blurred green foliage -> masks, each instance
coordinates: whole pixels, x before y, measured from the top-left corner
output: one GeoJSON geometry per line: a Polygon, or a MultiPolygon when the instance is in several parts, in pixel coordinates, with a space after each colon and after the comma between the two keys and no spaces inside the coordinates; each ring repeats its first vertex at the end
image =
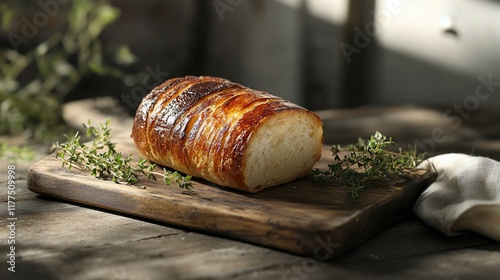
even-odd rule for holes
{"type": "Polygon", "coordinates": [[[0,141],[0,158],[3,158],[10,162],[13,162],[21,160],[29,161],[34,159],[35,155],[35,153],[30,147],[26,146],[11,145],[5,142],[0,141]]]}
{"type": "MultiPolygon", "coordinates": [[[[115,61],[112,67],[103,61],[104,56],[103,45],[99,38],[104,29],[119,18],[121,12],[104,0],[76,0],[70,1],[64,6],[55,0],[52,2],[61,6],[57,8],[57,15],[50,15],[52,20],[61,20],[62,28],[37,45],[32,49],[22,53],[17,51],[17,44],[37,39],[32,34],[25,36],[17,31],[12,30],[12,22],[21,19],[22,24],[29,24],[26,20],[38,20],[37,34],[45,27],[39,25],[43,17],[36,18],[31,14],[26,14],[26,6],[15,2],[8,2],[0,3],[0,23],[13,47],[0,50],[0,134],[15,135],[21,135],[28,139],[38,141],[52,141],[54,136],[61,133],[64,128],[61,106],[62,99],[76,87],[83,78],[91,74],[106,75],[121,79],[125,74],[121,67],[135,62],[135,57],[127,46],[119,46],[112,56],[115,61]]],[[[35,12],[42,13],[48,11],[30,1],[35,12]]]]}

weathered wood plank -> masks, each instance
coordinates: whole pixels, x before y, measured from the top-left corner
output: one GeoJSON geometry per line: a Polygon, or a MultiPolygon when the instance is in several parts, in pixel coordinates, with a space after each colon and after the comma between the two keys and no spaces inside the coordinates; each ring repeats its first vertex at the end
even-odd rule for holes
{"type": "MultiPolygon", "coordinates": [[[[478,259],[480,267],[491,272],[497,272],[495,268],[498,257],[494,252],[500,248],[494,243],[483,245],[489,240],[476,236],[465,236],[458,238],[448,238],[412,219],[394,225],[343,257],[334,261],[321,263],[311,258],[305,258],[236,241],[182,230],[116,214],[39,197],[32,200],[24,201],[19,209],[19,234],[18,238],[19,270],[15,279],[31,279],[34,275],[50,279],[135,279],[139,276],[150,279],[307,279],[328,279],[332,277],[346,279],[371,279],[375,273],[382,279],[417,279],[426,275],[428,269],[438,279],[450,279],[450,270],[463,265],[463,260],[472,252],[477,255],[468,259],[475,267],[478,259]],[[427,263],[427,267],[413,266],[422,262],[427,263]],[[440,260],[428,263],[427,258],[440,260]]],[[[0,244],[0,250],[5,251],[5,244],[0,244]]],[[[0,220],[0,227],[4,227],[5,222],[0,220]]],[[[456,275],[462,275],[459,269],[456,275]]]]}
{"type": "MultiPolygon", "coordinates": [[[[19,212],[17,224],[17,256],[18,261],[16,279],[32,279],[33,275],[46,279],[113,279],[113,277],[121,279],[167,279],[217,277],[283,265],[296,261],[299,257],[281,252],[236,241],[182,230],[106,212],[44,199],[37,199],[24,202],[19,212]]],[[[1,243],[0,251],[6,251],[6,243],[1,243]]],[[[1,220],[0,225],[5,228],[5,221],[1,220]]]]}
{"type": "Polygon", "coordinates": [[[388,260],[397,259],[428,254],[433,254],[446,251],[466,248],[495,243],[494,241],[486,237],[473,233],[452,237],[447,236],[433,228],[426,225],[414,215],[409,215],[406,219],[388,228],[374,237],[368,242],[357,248],[343,258],[343,261],[350,262],[356,262],[388,260]]]}
{"type": "MultiPolygon", "coordinates": [[[[27,200],[35,198],[37,194],[28,190],[27,188],[26,173],[21,177],[17,177],[21,179],[16,179],[15,183],[15,187],[14,192],[15,190],[14,198],[15,196],[15,201],[20,201],[27,200]]],[[[8,191],[8,187],[7,180],[3,180],[5,181],[0,181],[0,196],[1,202],[6,202],[8,199],[7,193],[8,191]]]]}
{"type": "MultiPolygon", "coordinates": [[[[25,180],[21,179],[16,184],[20,191],[18,200],[22,200],[17,209],[19,215],[18,242],[18,272],[13,274],[4,269],[0,270],[0,279],[218,279],[424,279],[497,279],[500,272],[498,264],[500,248],[497,243],[475,234],[450,238],[428,227],[412,216],[388,228],[342,257],[333,261],[320,263],[311,258],[301,257],[224,238],[182,230],[166,224],[161,224],[95,209],[41,197],[26,190],[25,180]]],[[[388,133],[401,143],[412,143],[416,138],[429,136],[425,127],[432,128],[440,126],[430,122],[419,127],[419,123],[410,123],[397,117],[410,115],[417,112],[406,109],[389,111],[389,115],[381,115],[380,120],[366,112],[366,108],[355,110],[336,112],[331,121],[326,121],[327,137],[333,143],[352,142],[355,137],[373,133],[373,122],[377,123],[376,128],[388,133]],[[403,123],[394,126],[390,121],[403,123]]],[[[490,142],[497,145],[490,148],[478,142],[478,150],[488,151],[489,155],[498,154],[498,132],[495,120],[498,113],[496,109],[483,120],[468,126],[472,118],[464,120],[464,126],[458,131],[449,133],[450,137],[463,142],[460,146],[471,147],[471,139],[456,136],[471,127],[479,131],[489,128],[486,135],[491,137],[490,142]]],[[[5,202],[5,181],[1,179],[5,173],[0,160],[0,194],[5,202]]],[[[442,152],[444,145],[455,151],[458,145],[454,143],[436,145],[437,151],[442,152]]],[[[0,251],[5,253],[7,244],[4,238],[0,238],[0,251]]],[[[0,232],[4,233],[6,220],[2,218],[0,222],[0,232]]],[[[30,162],[24,169],[19,165],[20,174],[25,174],[30,162]]],[[[0,209],[6,209],[6,202],[0,204],[0,209]]]]}
{"type": "MultiPolygon", "coordinates": [[[[182,230],[167,227],[153,223],[130,218],[112,213],[87,208],[48,199],[39,198],[32,200],[22,201],[16,210],[17,241],[22,247],[23,258],[44,254],[49,255],[53,252],[63,251],[69,248],[84,247],[99,247],[115,242],[120,243],[158,237],[158,236],[180,234],[182,230]],[[48,248],[48,251],[38,251],[36,247],[48,248]]],[[[9,221],[1,219],[0,226],[4,227],[9,221]]]]}
{"type": "MultiPolygon", "coordinates": [[[[497,243],[487,245],[443,252],[436,254],[428,254],[405,258],[397,258],[389,260],[377,261],[370,263],[360,263],[356,265],[351,264],[346,266],[351,270],[351,275],[359,275],[367,277],[375,277],[383,279],[497,279],[500,274],[500,268],[498,265],[500,257],[500,245],[497,243]]],[[[337,267],[344,267],[344,262],[339,262],[337,267]]]]}
{"type": "Polygon", "coordinates": [[[0,196],[1,202],[7,201],[8,181],[8,166],[14,166],[15,175],[15,190],[14,188],[15,193],[14,196],[16,201],[17,201],[35,198],[36,194],[28,190],[27,189],[27,184],[26,180],[28,172],[29,167],[35,162],[41,160],[47,156],[49,151],[49,147],[42,145],[38,145],[36,146],[30,146],[33,150],[35,154],[33,160],[25,160],[17,159],[9,160],[4,158],[0,158],[0,196]]]}
{"type": "MultiPolygon", "coordinates": [[[[432,179],[432,174],[417,176],[411,181],[394,182],[389,185],[371,188],[365,192],[361,199],[354,204],[347,202],[345,198],[348,187],[333,183],[329,185],[315,185],[307,179],[299,180],[255,194],[249,194],[218,187],[201,180],[194,180],[196,193],[186,194],[174,188],[167,188],[162,182],[142,181],[146,189],[139,189],[92,178],[83,172],[61,168],[60,161],[51,156],[31,166],[28,180],[28,188],[33,191],[58,198],[180,226],[214,233],[307,256],[319,255],[320,245],[325,242],[334,243],[339,247],[328,251],[322,258],[334,258],[348,251],[405,215],[419,194],[432,179]]],[[[134,148],[130,138],[121,138],[116,140],[118,150],[127,154],[134,148]]],[[[331,153],[325,145],[324,154],[318,167],[333,161],[331,153]]]]}

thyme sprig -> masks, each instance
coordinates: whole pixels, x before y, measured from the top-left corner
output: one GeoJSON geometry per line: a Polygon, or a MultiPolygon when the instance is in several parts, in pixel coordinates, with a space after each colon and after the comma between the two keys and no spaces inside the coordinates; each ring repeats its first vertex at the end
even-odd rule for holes
{"type": "Polygon", "coordinates": [[[86,130],[86,136],[94,138],[90,144],[81,143],[81,137],[78,132],[72,137],[65,135],[67,142],[55,144],[54,149],[57,151],[55,157],[62,160],[62,166],[69,169],[76,168],[82,170],[89,171],[92,176],[102,179],[110,179],[114,182],[119,183],[124,183],[132,185],[139,181],[138,175],[142,174],[146,176],[148,180],[157,180],[157,176],[162,178],[166,185],[171,185],[174,181],[180,189],[185,189],[190,191],[192,187],[191,176],[188,175],[184,176],[176,171],[173,172],[163,167],[163,172],[155,172],[156,164],[149,164],[147,160],[141,157],[135,165],[132,162],[132,151],[127,157],[115,149],[116,144],[110,141],[110,120],[108,119],[105,124],[101,124],[97,127],[92,125],[90,121],[83,125],[86,130]]]}
{"type": "Polygon", "coordinates": [[[340,183],[350,187],[347,196],[348,201],[355,201],[361,196],[362,192],[368,188],[376,181],[382,179],[393,179],[410,173],[425,157],[425,153],[418,153],[415,146],[409,146],[407,151],[403,151],[400,147],[398,152],[390,151],[389,147],[398,145],[390,137],[388,138],[378,131],[368,139],[359,138],[357,144],[350,144],[343,147],[339,145],[334,145],[331,149],[335,162],[328,165],[328,170],[313,169],[309,172],[314,183],[323,182],[327,179],[340,181],[340,183]],[[346,154],[341,157],[342,152],[346,154]]]}

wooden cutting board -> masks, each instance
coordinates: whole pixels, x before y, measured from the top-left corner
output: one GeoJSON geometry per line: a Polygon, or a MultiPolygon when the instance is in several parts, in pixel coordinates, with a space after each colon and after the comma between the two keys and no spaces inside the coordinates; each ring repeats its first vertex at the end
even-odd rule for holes
{"type": "MultiPolygon", "coordinates": [[[[356,203],[346,202],[347,187],[334,183],[321,185],[312,183],[309,179],[303,179],[268,189],[256,194],[246,193],[218,186],[200,179],[194,179],[194,193],[183,192],[175,186],[165,186],[162,181],[148,181],[142,177],[138,185],[147,187],[144,189],[93,178],[85,172],[74,169],[70,171],[61,167],[61,161],[52,155],[36,163],[28,171],[28,189],[34,192],[76,203],[113,211],[164,223],[215,234],[315,258],[320,261],[337,257],[370,238],[384,228],[400,219],[410,211],[418,195],[431,183],[435,176],[430,173],[420,172],[411,179],[404,179],[368,189],[356,203]]],[[[127,138],[114,139],[118,143],[116,150],[128,155],[134,148],[132,140],[127,138]]],[[[325,146],[318,167],[323,168],[333,161],[329,147],[325,146]]],[[[137,161],[138,153],[134,152],[137,161]]]]}

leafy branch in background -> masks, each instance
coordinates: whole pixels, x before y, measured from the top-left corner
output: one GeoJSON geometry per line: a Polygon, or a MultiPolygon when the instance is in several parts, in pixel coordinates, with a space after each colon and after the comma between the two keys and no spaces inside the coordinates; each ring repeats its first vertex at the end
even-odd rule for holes
{"type": "Polygon", "coordinates": [[[379,132],[377,132],[368,139],[359,138],[357,144],[352,144],[342,147],[339,145],[332,146],[332,151],[335,162],[328,165],[328,170],[314,169],[310,171],[310,175],[313,181],[317,183],[325,181],[326,179],[337,180],[342,184],[350,187],[347,197],[348,201],[355,201],[359,198],[363,191],[370,187],[376,181],[382,179],[393,179],[409,173],[424,159],[425,154],[417,152],[416,147],[410,145],[405,152],[400,147],[398,152],[390,151],[389,147],[398,145],[392,139],[387,137],[379,132]],[[341,157],[342,152],[346,154],[341,157]]]}
{"type": "Polygon", "coordinates": [[[26,160],[28,161],[33,159],[34,158],[34,154],[33,150],[26,146],[23,146],[11,145],[5,142],[0,141],[0,158],[4,158],[8,160],[8,161],[21,160],[26,160]]]}
{"type": "Polygon", "coordinates": [[[109,119],[105,124],[101,124],[97,127],[93,126],[90,121],[84,125],[87,137],[94,137],[94,140],[88,145],[81,142],[81,138],[78,132],[72,137],[66,136],[67,141],[61,144],[57,143],[53,146],[56,151],[56,158],[62,159],[62,167],[66,166],[69,169],[75,168],[87,171],[93,176],[97,178],[104,179],[108,178],[117,183],[125,183],[133,185],[139,181],[139,174],[145,175],[148,180],[156,180],[157,176],[161,177],[166,185],[171,185],[173,181],[181,189],[191,190],[192,184],[190,181],[191,176],[183,176],[176,171],[173,172],[163,168],[163,172],[159,172],[155,171],[156,164],[148,164],[146,159],[140,158],[137,164],[132,165],[132,154],[125,156],[115,150],[115,143],[111,142],[109,138],[111,132],[109,119]]]}
{"type": "MultiPolygon", "coordinates": [[[[64,127],[61,104],[63,97],[72,91],[84,77],[91,74],[104,75],[109,75],[116,78],[122,78],[125,74],[120,68],[106,65],[103,61],[103,46],[98,37],[106,27],[117,19],[120,14],[119,9],[112,7],[106,0],[74,0],[69,3],[69,10],[59,9],[59,13],[67,13],[63,31],[57,32],[31,50],[23,54],[11,49],[4,49],[0,53],[0,134],[15,135],[23,135],[28,139],[39,141],[50,140],[54,135],[59,134],[64,127]]],[[[124,65],[134,62],[135,58],[126,46],[121,46],[115,53],[115,64],[124,65]]],[[[2,19],[1,23],[3,28],[9,27],[10,21],[15,19],[16,11],[2,2],[2,19]]]]}

